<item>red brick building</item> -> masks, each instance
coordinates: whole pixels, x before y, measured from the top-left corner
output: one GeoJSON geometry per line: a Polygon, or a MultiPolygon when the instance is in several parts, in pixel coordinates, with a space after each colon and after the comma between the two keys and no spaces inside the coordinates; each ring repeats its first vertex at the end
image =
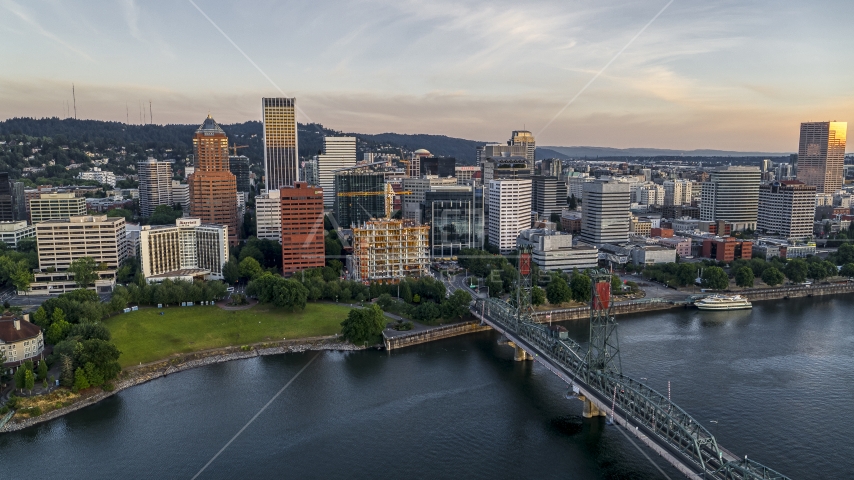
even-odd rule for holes
{"type": "Polygon", "coordinates": [[[702,249],[702,257],[711,258],[721,262],[729,263],[736,259],[743,259],[748,260],[752,258],[752,247],[753,243],[751,241],[739,240],[733,237],[723,237],[703,240],[702,249]]]}
{"type": "Polygon", "coordinates": [[[281,228],[283,271],[286,275],[298,271],[315,267],[325,266],[324,233],[323,204],[323,189],[310,186],[305,182],[295,182],[292,187],[284,187],[280,189],[282,223],[281,228]]]}

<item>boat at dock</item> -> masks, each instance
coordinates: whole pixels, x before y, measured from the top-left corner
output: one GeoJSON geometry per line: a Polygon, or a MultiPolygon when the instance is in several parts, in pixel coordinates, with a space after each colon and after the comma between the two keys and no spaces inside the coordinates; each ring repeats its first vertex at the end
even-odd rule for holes
{"type": "Polygon", "coordinates": [[[740,295],[728,295],[714,294],[694,302],[694,305],[701,310],[728,310],[751,309],[753,304],[746,298],[740,295]]]}

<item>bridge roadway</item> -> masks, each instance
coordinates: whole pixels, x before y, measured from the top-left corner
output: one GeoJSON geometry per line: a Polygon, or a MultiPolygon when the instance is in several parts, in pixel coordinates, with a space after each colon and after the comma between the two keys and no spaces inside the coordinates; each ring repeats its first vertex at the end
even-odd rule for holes
{"type": "Polygon", "coordinates": [[[786,476],[747,458],[740,459],[730,452],[718,446],[714,437],[685,412],[662,395],[643,384],[621,374],[590,372],[587,368],[584,350],[575,341],[555,339],[547,327],[527,322],[516,322],[514,310],[506,303],[493,299],[477,299],[471,310],[473,315],[502,334],[518,348],[522,349],[535,360],[572,386],[573,391],[588,401],[601,413],[609,413],[614,423],[622,426],[690,479],[787,480],[786,476]]]}

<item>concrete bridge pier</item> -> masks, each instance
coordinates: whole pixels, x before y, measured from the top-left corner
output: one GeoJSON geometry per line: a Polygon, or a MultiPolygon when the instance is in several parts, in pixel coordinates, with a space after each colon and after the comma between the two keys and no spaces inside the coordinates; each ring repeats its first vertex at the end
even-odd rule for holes
{"type": "Polygon", "coordinates": [[[592,402],[588,399],[582,395],[579,395],[578,398],[583,401],[583,418],[591,418],[599,416],[607,416],[606,412],[601,410],[592,402]]]}
{"type": "Polygon", "coordinates": [[[511,343],[515,350],[514,357],[514,361],[520,361],[533,360],[533,356],[527,352],[523,349],[511,343]]]}

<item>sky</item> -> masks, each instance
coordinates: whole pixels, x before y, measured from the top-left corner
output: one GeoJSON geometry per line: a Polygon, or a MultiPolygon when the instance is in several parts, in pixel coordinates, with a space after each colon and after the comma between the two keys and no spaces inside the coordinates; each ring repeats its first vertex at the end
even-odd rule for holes
{"type": "Polygon", "coordinates": [[[260,119],[262,96],[296,96],[300,122],[317,122],[342,132],[439,134],[485,141],[505,141],[516,128],[533,131],[538,145],[628,147],[784,152],[796,151],[800,121],[848,120],[854,104],[852,92],[854,36],[848,31],[854,8],[851,1],[723,0],[550,1],[460,0],[253,1],[195,0],[0,0],[0,118],[69,116],[74,83],[78,118],[140,123],[140,110],[151,101],[154,123],[200,123],[209,112],[220,124],[260,119]]]}

